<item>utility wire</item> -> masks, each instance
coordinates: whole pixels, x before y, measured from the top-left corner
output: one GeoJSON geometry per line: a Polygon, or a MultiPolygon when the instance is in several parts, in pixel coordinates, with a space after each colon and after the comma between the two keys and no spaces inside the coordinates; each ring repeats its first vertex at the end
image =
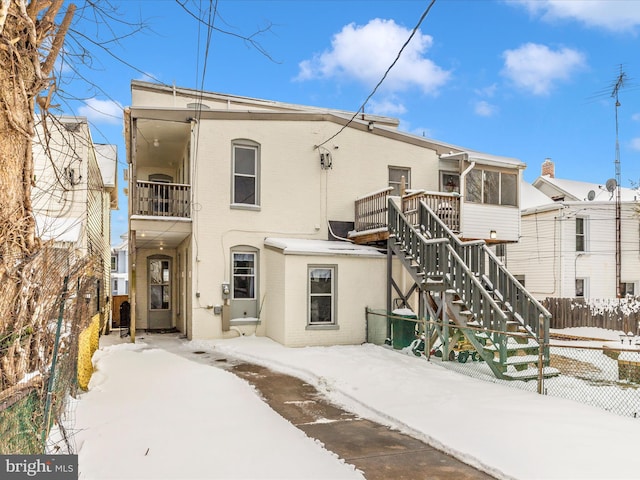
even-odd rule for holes
{"type": "Polygon", "coordinates": [[[321,147],[336,137],[349,126],[360,112],[364,112],[364,107],[376,92],[392,69],[399,60],[405,48],[410,42],[435,3],[436,0],[432,0],[421,16],[417,24],[413,29],[410,35],[399,51],[395,59],[385,72],[383,76],[363,103],[346,124],[335,134],[320,144],[315,148],[321,147]]]}

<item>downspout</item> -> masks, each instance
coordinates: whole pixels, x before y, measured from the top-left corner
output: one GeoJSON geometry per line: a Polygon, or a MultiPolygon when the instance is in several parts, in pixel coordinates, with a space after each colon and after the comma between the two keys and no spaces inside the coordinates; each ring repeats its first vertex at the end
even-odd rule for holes
{"type": "MultiPolygon", "coordinates": [[[[466,186],[466,177],[471,170],[475,167],[476,163],[475,161],[471,161],[469,165],[460,175],[460,235],[462,236],[464,231],[463,227],[464,223],[464,210],[466,186]]],[[[465,160],[460,159],[462,165],[465,160]]]]}
{"type": "Polygon", "coordinates": [[[555,218],[557,224],[558,232],[558,251],[556,255],[558,259],[559,263],[559,289],[558,293],[560,298],[564,298],[564,274],[563,247],[563,222],[565,214],[563,209],[560,215],[555,218]]]}
{"type": "MultiPolygon", "coordinates": [[[[192,207],[190,212],[192,224],[192,231],[188,257],[187,258],[187,267],[188,271],[185,274],[187,279],[185,297],[185,335],[191,340],[193,333],[193,278],[196,277],[196,291],[199,291],[199,271],[198,267],[199,255],[197,248],[198,228],[197,210],[192,207]],[[195,267],[195,275],[191,274],[195,267]]],[[[189,119],[191,126],[191,145],[189,149],[189,184],[191,187],[191,192],[190,196],[191,206],[196,205],[196,187],[194,184],[196,177],[197,161],[196,161],[199,139],[199,123],[198,119],[193,117],[189,119]]]]}

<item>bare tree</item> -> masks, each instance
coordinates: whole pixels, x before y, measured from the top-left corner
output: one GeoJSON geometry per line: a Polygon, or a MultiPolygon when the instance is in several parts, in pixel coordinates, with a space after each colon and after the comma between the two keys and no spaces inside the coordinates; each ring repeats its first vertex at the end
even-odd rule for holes
{"type": "Polygon", "coordinates": [[[0,157],[2,161],[0,172],[0,277],[14,269],[17,263],[36,249],[35,227],[31,209],[31,188],[33,180],[32,141],[34,130],[36,101],[46,108],[53,92],[54,80],[50,75],[75,11],[75,5],[69,5],[60,24],[54,23],[63,5],[63,0],[0,0],[0,139],[0,157]]]}

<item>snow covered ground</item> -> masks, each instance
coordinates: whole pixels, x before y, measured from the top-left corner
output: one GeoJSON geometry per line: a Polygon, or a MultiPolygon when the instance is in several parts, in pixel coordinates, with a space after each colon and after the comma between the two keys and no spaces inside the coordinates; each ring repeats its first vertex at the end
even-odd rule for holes
{"type": "Polygon", "coordinates": [[[464,376],[419,358],[374,345],[286,348],[266,338],[250,336],[228,340],[187,342],[171,335],[142,335],[137,344],[103,346],[118,339],[113,335],[102,338],[102,348],[94,355],[95,372],[88,391],[76,401],[73,431],[79,455],[80,479],[278,479],[363,478],[360,473],[273,412],[247,383],[222,369],[203,364],[205,356],[193,354],[201,350],[216,356],[235,357],[300,377],[323,392],[329,399],[367,418],[392,426],[443,450],[498,478],[531,479],[640,479],[640,468],[635,462],[640,431],[640,419],[619,416],[591,406],[464,376]]]}

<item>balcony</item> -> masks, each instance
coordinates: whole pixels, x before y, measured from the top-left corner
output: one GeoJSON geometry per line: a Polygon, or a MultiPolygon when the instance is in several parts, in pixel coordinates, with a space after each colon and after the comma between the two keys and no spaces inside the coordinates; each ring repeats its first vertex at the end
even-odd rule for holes
{"type": "Polygon", "coordinates": [[[133,215],[160,217],[185,218],[190,218],[191,192],[191,185],[146,181],[137,181],[133,215]]]}
{"type": "MultiPolygon", "coordinates": [[[[355,233],[349,236],[357,243],[367,243],[385,240],[388,236],[387,226],[388,198],[393,188],[387,188],[369,194],[357,199],[355,203],[355,233]]],[[[430,192],[420,190],[404,195],[401,200],[402,211],[411,224],[417,224],[417,213],[421,199],[433,210],[451,231],[460,233],[460,195],[456,193],[430,192]]]]}

